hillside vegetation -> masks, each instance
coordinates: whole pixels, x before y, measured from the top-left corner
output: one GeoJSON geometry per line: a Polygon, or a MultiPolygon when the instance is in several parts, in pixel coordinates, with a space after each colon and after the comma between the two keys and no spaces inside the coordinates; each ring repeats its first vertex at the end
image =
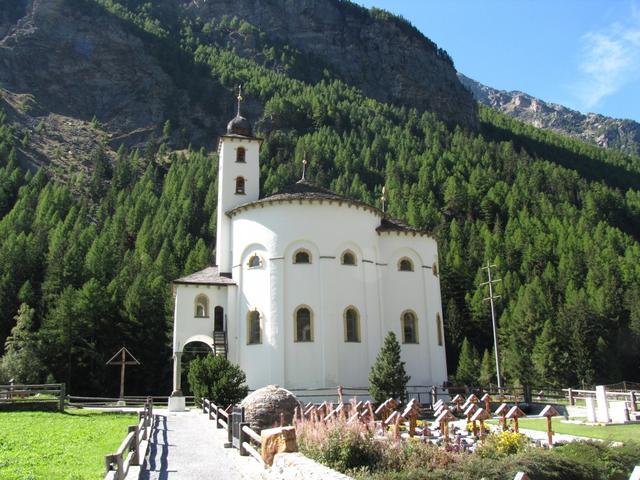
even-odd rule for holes
{"type": "MultiPolygon", "coordinates": [[[[531,127],[482,107],[477,132],[447,125],[431,113],[377,101],[329,73],[316,81],[290,75],[302,57],[265,46],[264,55],[241,55],[221,38],[257,28],[231,16],[204,21],[165,14],[160,3],[73,0],[90,15],[113,15],[130,33],[161,50],[164,62],[186,65],[232,102],[234,86],[242,83],[259,135],[266,139],[261,151],[261,191],[266,195],[299,178],[303,154],[310,161],[308,172],[314,182],[375,205],[386,185],[389,214],[432,232],[438,240],[449,371],[455,373],[463,340],[468,338],[465,360],[479,368],[479,354],[492,345],[489,308],[483,298],[481,266],[491,261],[497,265],[501,346],[507,380],[514,383],[562,385],[640,379],[640,164],[637,159],[531,127]]],[[[72,393],[114,393],[117,374],[103,364],[124,343],[143,364],[126,372],[133,387],[127,393],[168,393],[170,386],[171,279],[211,264],[214,255],[217,155],[188,148],[177,151],[176,134],[168,121],[161,136],[143,149],[120,149],[112,162],[100,146],[84,159],[91,176],[75,183],[52,181],[42,172],[24,172],[17,164],[17,150],[29,149],[29,138],[0,115],[0,341],[7,340],[0,371],[0,382],[13,375],[25,381],[52,379],[69,382],[72,393]]]]}

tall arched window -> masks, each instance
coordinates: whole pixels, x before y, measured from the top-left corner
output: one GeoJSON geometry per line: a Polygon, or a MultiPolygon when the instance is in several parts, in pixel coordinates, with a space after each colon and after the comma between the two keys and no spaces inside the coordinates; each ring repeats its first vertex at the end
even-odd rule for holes
{"type": "Polygon", "coordinates": [[[307,264],[311,263],[311,256],[310,252],[304,249],[299,249],[294,253],[293,258],[293,263],[298,264],[307,264]]]}
{"type": "Polygon", "coordinates": [[[399,260],[398,265],[398,270],[401,271],[414,271],[414,269],[413,262],[408,257],[404,257],[399,260]]]}
{"type": "Polygon", "coordinates": [[[237,177],[236,180],[236,186],[235,193],[238,194],[245,194],[245,181],[244,177],[237,177]]]}
{"type": "Polygon", "coordinates": [[[294,317],[295,317],[295,342],[313,342],[313,332],[312,311],[307,307],[301,306],[296,309],[294,317]]]}
{"type": "Polygon", "coordinates": [[[344,251],[341,257],[341,263],[344,265],[356,265],[356,256],[352,251],[348,250],[347,250],[345,251],[344,251]]]}
{"type": "Polygon", "coordinates": [[[214,331],[224,331],[224,310],[222,306],[216,306],[214,309],[214,331]]]}
{"type": "Polygon", "coordinates": [[[436,318],[437,336],[438,346],[443,346],[443,332],[442,319],[439,313],[436,314],[436,318]]]}
{"type": "Polygon", "coordinates": [[[209,303],[208,298],[205,294],[200,294],[195,298],[194,307],[194,313],[195,317],[205,318],[209,316],[209,303]]]}
{"type": "Polygon", "coordinates": [[[243,163],[247,162],[246,161],[246,151],[244,147],[238,147],[236,151],[236,162],[243,163]]]}
{"type": "Polygon", "coordinates": [[[348,307],[344,313],[344,322],[345,338],[345,342],[360,342],[360,335],[359,314],[357,310],[352,307],[348,307]]]}
{"type": "Polygon", "coordinates": [[[407,311],[402,314],[402,321],[403,343],[418,343],[417,321],[416,316],[413,312],[407,311]]]}
{"type": "Polygon", "coordinates": [[[261,334],[260,315],[257,310],[253,310],[248,313],[247,320],[247,344],[261,344],[261,334]]]}

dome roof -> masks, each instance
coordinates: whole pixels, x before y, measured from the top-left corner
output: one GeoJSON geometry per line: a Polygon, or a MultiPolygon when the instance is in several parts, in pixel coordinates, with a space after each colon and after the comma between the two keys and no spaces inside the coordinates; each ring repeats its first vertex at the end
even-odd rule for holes
{"type": "Polygon", "coordinates": [[[250,137],[253,136],[252,132],[252,128],[250,122],[246,118],[242,116],[238,113],[227,125],[227,134],[232,135],[238,135],[250,137]]]}

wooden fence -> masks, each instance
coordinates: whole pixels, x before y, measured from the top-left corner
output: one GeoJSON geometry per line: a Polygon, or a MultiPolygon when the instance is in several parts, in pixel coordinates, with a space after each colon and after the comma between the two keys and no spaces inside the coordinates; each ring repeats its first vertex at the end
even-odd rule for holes
{"type": "Polygon", "coordinates": [[[26,385],[20,384],[0,385],[0,404],[17,404],[21,405],[32,404],[55,404],[55,409],[64,412],[66,396],[66,390],[64,382],[59,384],[36,384],[26,385]]]}
{"type": "Polygon", "coordinates": [[[139,424],[128,426],[128,434],[122,442],[116,452],[105,456],[105,470],[106,468],[105,480],[125,480],[131,466],[139,466],[144,459],[150,435],[152,431],[154,422],[153,411],[153,399],[148,399],[139,415],[139,424]],[[144,449],[140,446],[145,440],[146,442],[144,449]]]}

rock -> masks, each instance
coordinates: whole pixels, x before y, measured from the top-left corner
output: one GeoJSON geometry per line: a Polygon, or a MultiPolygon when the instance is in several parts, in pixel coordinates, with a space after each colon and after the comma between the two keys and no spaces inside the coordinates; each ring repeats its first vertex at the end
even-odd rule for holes
{"type": "Polygon", "coordinates": [[[262,430],[261,435],[261,455],[266,464],[272,466],[274,457],[277,453],[289,453],[298,451],[295,428],[292,425],[287,427],[282,427],[266,429],[262,430]]]}
{"type": "Polygon", "coordinates": [[[274,385],[269,385],[253,392],[249,395],[241,402],[241,406],[245,408],[245,421],[250,423],[250,427],[257,432],[261,432],[262,430],[280,425],[280,418],[282,413],[284,416],[284,425],[291,425],[296,407],[301,406],[296,397],[289,391],[274,385]]]}

